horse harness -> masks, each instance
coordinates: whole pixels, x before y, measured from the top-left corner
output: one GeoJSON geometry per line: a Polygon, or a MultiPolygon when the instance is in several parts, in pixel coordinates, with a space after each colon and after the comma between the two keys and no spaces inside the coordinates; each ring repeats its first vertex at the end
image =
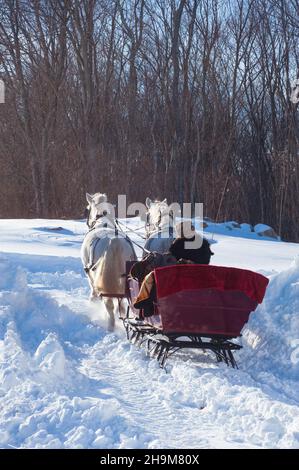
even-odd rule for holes
{"type": "MultiPolygon", "coordinates": [[[[85,210],[84,216],[85,215],[87,219],[86,223],[89,229],[89,230],[88,234],[90,231],[95,229],[95,226],[98,220],[108,215],[106,211],[105,211],[101,214],[97,214],[95,218],[92,223],[89,222],[90,220],[91,207],[92,206],[88,205],[85,210]]],[[[102,225],[104,226],[102,227],[107,228],[108,226],[108,224],[106,223],[102,225]]]]}
{"type": "MultiPolygon", "coordinates": [[[[122,236],[130,245],[134,253],[134,245],[141,249],[146,253],[150,253],[149,251],[140,245],[136,242],[130,239],[120,225],[120,222],[116,217],[113,221],[111,218],[112,227],[108,227],[108,223],[104,223],[100,228],[110,228],[115,230],[115,234],[117,237],[120,231],[122,236]]],[[[104,237],[95,236],[91,243],[91,247],[89,261],[88,265],[84,267],[84,271],[88,274],[90,270],[95,271],[98,262],[94,262],[94,253],[97,245],[102,239],[106,237],[106,235],[102,236],[104,237]]],[[[104,217],[109,216],[105,210],[102,214],[98,214],[95,219],[91,224],[89,223],[90,213],[90,206],[86,207],[87,215],[87,223],[89,230],[85,236],[86,236],[96,229],[96,224],[98,220],[104,217]]],[[[125,274],[122,275],[125,276],[125,274]]]]}

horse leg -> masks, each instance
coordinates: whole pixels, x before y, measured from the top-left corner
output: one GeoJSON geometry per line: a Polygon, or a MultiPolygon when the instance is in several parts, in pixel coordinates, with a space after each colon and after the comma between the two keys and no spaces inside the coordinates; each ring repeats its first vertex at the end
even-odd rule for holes
{"type": "Polygon", "coordinates": [[[127,311],[123,297],[122,299],[120,299],[118,303],[119,309],[119,318],[122,319],[126,318],[126,309],[127,311]]]}
{"type": "Polygon", "coordinates": [[[113,298],[106,298],[108,297],[104,298],[104,302],[106,309],[108,313],[108,329],[109,331],[113,331],[115,326],[114,306],[113,298]]]}
{"type": "Polygon", "coordinates": [[[89,300],[91,301],[95,301],[98,300],[98,294],[95,289],[93,284],[93,280],[89,273],[88,274],[88,279],[91,291],[90,292],[89,300]]]}

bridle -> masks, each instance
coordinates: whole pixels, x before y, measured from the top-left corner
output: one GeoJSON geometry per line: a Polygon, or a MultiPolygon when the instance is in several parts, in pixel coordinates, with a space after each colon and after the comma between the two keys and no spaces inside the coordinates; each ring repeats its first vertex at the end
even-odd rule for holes
{"type": "MultiPolygon", "coordinates": [[[[95,218],[91,223],[90,220],[91,207],[92,206],[88,205],[85,210],[85,212],[84,214],[86,218],[86,223],[90,231],[95,229],[95,226],[98,220],[108,215],[107,211],[102,212],[104,213],[98,214],[97,214],[95,218]]],[[[106,223],[102,225],[104,226],[102,227],[106,227],[109,225],[106,223]]]]}
{"type": "Polygon", "coordinates": [[[151,224],[150,219],[150,214],[149,210],[146,214],[146,221],[145,226],[146,236],[148,239],[152,232],[153,233],[151,229],[151,227],[155,228],[155,225],[153,224],[151,224]]]}
{"type": "MultiPolygon", "coordinates": [[[[156,233],[160,233],[163,229],[164,228],[160,226],[162,219],[162,212],[159,208],[159,216],[157,222],[153,224],[150,221],[150,211],[148,210],[146,214],[146,221],[145,225],[146,235],[148,239],[152,234],[156,233]]],[[[170,211],[169,212],[169,233],[171,237],[173,234],[174,215],[172,210],[170,211]]]]}

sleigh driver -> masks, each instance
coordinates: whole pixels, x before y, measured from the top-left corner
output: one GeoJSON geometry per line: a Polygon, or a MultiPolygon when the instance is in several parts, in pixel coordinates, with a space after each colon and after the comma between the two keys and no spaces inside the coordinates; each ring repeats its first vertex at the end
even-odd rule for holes
{"type": "Polygon", "coordinates": [[[155,252],[151,253],[141,261],[135,263],[131,270],[130,275],[141,284],[140,290],[133,304],[135,308],[142,309],[142,316],[147,317],[154,315],[155,311],[156,289],[153,269],[178,264],[209,264],[211,257],[214,253],[211,251],[209,241],[196,232],[194,226],[187,222],[181,222],[176,227],[177,237],[171,244],[168,252],[162,254],[155,252]]]}

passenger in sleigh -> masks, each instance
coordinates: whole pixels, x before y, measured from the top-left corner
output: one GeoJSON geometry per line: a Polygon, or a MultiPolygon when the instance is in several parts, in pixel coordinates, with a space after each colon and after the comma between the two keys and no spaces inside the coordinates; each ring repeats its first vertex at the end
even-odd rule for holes
{"type": "Polygon", "coordinates": [[[184,222],[177,226],[176,230],[179,236],[174,240],[169,249],[169,253],[160,254],[156,252],[151,253],[141,261],[136,263],[132,268],[130,273],[132,277],[138,280],[141,285],[139,293],[134,303],[134,307],[143,310],[143,316],[148,317],[155,314],[156,288],[153,270],[158,267],[173,265],[178,263],[183,264],[209,264],[211,256],[214,254],[210,248],[210,243],[204,238],[196,232],[194,226],[184,222]]]}

